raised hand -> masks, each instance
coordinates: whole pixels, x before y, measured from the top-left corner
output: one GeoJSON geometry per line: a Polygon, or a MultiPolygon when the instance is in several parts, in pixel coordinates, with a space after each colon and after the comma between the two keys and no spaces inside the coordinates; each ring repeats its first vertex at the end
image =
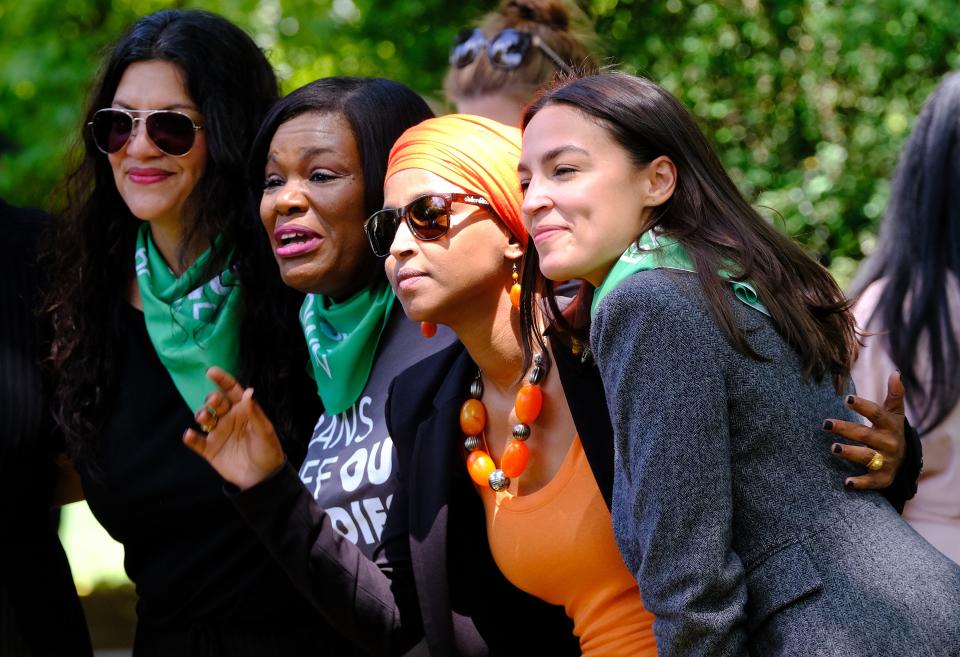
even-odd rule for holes
{"type": "Polygon", "coordinates": [[[847,405],[872,423],[871,427],[858,423],[832,419],[826,420],[823,426],[824,430],[863,444],[854,445],[834,443],[831,450],[839,457],[868,467],[867,474],[846,479],[845,484],[848,488],[861,489],[882,489],[891,485],[907,451],[904,430],[904,406],[903,389],[899,374],[895,372],[888,378],[887,395],[883,405],[852,395],[846,398],[847,405]]]}
{"type": "Polygon", "coordinates": [[[283,465],[285,456],[273,426],[253,397],[253,388],[244,389],[231,374],[217,367],[211,367],[206,374],[221,389],[208,394],[205,405],[196,412],[195,416],[205,434],[189,428],[184,432],[183,439],[184,444],[202,457],[225,479],[242,489],[247,489],[268,477],[283,465]]]}

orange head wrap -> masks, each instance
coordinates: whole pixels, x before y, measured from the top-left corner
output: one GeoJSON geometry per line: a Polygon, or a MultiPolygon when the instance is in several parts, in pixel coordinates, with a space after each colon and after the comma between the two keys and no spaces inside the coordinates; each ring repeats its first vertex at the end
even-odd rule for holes
{"type": "Polygon", "coordinates": [[[426,120],[403,133],[390,152],[385,179],[400,171],[408,169],[424,169],[463,189],[467,193],[480,195],[487,199],[504,224],[524,247],[527,242],[527,234],[520,217],[521,194],[517,172],[521,146],[521,130],[482,117],[462,114],[454,114],[426,120]]]}

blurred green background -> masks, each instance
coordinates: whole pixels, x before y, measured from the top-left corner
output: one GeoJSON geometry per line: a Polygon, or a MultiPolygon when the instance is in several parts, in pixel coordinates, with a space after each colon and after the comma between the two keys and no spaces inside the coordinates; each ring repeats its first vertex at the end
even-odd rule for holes
{"type": "MultiPolygon", "coordinates": [[[[960,67],[960,9],[956,0],[858,0],[849,2],[732,0],[708,1],[581,0],[580,5],[595,22],[602,54],[609,63],[648,75],[678,95],[696,114],[747,197],[771,209],[768,214],[846,282],[871,245],[888,196],[888,178],[922,101],[946,71],[960,67]]],[[[138,16],[167,6],[202,7],[222,13],[248,30],[267,51],[288,91],[315,78],[335,74],[379,75],[403,81],[442,106],[440,89],[449,43],[458,30],[495,6],[496,2],[429,0],[236,0],[185,2],[162,0],[32,0],[0,4],[0,141],[0,195],[17,204],[45,205],[52,187],[64,171],[66,153],[78,132],[85,91],[106,45],[138,16]]]]}

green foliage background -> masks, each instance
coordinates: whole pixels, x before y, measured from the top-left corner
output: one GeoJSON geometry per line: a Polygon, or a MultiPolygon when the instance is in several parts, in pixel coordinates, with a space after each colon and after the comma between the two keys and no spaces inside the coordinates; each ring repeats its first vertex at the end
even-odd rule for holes
{"type": "MultiPolygon", "coordinates": [[[[580,0],[596,25],[599,45],[608,62],[650,76],[679,96],[696,114],[747,197],[774,210],[770,215],[845,281],[869,251],[888,196],[889,180],[899,151],[924,100],[945,73],[960,66],[960,8],[955,0],[778,0],[644,1],[638,0],[580,0]]],[[[223,14],[247,29],[268,52],[287,92],[317,77],[338,74],[376,75],[401,80],[435,101],[437,110],[445,110],[440,92],[448,45],[458,30],[495,6],[496,2],[432,0],[235,0],[183,2],[164,0],[32,0],[0,4],[0,179],[0,196],[19,204],[46,206],[52,188],[63,173],[69,147],[75,142],[87,88],[105,48],[135,17],[170,6],[207,8],[223,14]]]]}

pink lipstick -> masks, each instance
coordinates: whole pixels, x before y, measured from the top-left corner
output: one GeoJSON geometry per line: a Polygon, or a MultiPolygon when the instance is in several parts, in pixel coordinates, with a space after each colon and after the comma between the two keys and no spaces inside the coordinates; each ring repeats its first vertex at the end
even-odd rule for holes
{"type": "Polygon", "coordinates": [[[136,184],[147,185],[158,183],[164,181],[173,175],[171,172],[156,168],[130,168],[127,173],[129,179],[136,184]]]}
{"type": "Polygon", "coordinates": [[[426,273],[409,267],[403,267],[396,273],[396,282],[398,290],[405,291],[413,287],[424,278],[426,277],[426,273]]]}
{"type": "Polygon", "coordinates": [[[535,244],[539,244],[559,234],[567,228],[555,225],[540,225],[534,230],[533,239],[535,244]]]}
{"type": "Polygon", "coordinates": [[[278,257],[285,258],[294,258],[302,256],[319,248],[323,238],[320,234],[308,228],[301,226],[287,224],[276,229],[273,233],[276,244],[275,252],[278,257]]]}

